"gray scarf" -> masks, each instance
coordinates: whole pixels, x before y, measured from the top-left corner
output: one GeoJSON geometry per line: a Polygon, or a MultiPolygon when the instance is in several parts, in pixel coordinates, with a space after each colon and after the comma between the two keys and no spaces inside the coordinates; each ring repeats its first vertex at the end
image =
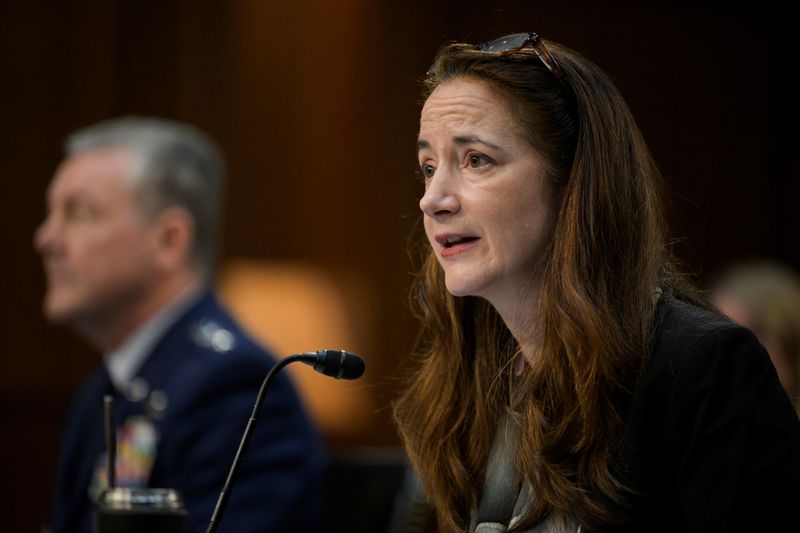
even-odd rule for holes
{"type": "MultiPolygon", "coordinates": [[[[481,499],[477,507],[471,514],[469,531],[475,533],[505,533],[520,520],[535,498],[531,485],[526,479],[522,484],[521,489],[515,461],[520,430],[518,426],[509,416],[505,416],[499,423],[489,455],[481,499]]],[[[539,525],[520,533],[581,533],[581,527],[570,520],[559,520],[551,515],[539,525]]]]}

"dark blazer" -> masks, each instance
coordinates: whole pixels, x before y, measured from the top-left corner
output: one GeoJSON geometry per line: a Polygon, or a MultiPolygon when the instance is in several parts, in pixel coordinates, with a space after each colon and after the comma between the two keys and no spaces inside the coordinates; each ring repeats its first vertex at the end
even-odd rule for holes
{"type": "MultiPolygon", "coordinates": [[[[148,420],[159,434],[147,486],[177,489],[182,493],[189,516],[189,532],[205,530],[251,412],[258,391],[274,360],[249,339],[217,302],[209,291],[164,334],[138,373],[139,383],[146,383],[143,399],[115,392],[103,364],[90,375],[79,392],[65,430],[60,456],[53,523],[53,533],[90,532],[93,507],[87,490],[96,476],[98,458],[103,457],[102,395],[114,392],[116,422],[118,429],[133,421],[148,420]]],[[[219,532],[318,531],[324,529],[322,488],[325,457],[317,434],[310,423],[286,374],[278,374],[267,394],[257,426],[239,471],[219,532]]]]}
{"type": "Polygon", "coordinates": [[[635,485],[641,494],[633,500],[636,518],[624,531],[714,532],[757,531],[798,530],[800,522],[800,423],[789,399],[781,386],[767,353],[751,332],[714,314],[664,295],[657,307],[652,351],[632,423],[631,438],[635,485]]]}
{"type": "MultiPolygon", "coordinates": [[[[656,308],[652,345],[634,402],[625,458],[617,465],[628,486],[636,492],[629,498],[632,517],[625,525],[603,528],[603,532],[630,533],[697,533],[798,531],[800,519],[800,422],[767,354],[751,332],[717,315],[663,294],[656,308]]],[[[436,521],[427,506],[422,487],[413,483],[399,511],[412,518],[397,520],[398,531],[433,532],[436,521]]]]}

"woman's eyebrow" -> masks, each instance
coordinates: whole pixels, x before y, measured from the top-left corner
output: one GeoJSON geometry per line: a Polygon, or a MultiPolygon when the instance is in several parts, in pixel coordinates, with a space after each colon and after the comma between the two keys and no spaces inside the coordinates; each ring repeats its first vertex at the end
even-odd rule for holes
{"type": "MultiPolygon", "coordinates": [[[[452,139],[455,144],[459,145],[478,144],[482,144],[491,148],[499,150],[500,147],[488,141],[482,139],[476,136],[454,136],[452,139]]],[[[417,151],[424,149],[430,148],[430,143],[423,139],[417,139],[417,151]]]]}
{"type": "Polygon", "coordinates": [[[453,136],[453,142],[459,145],[476,144],[482,144],[491,148],[500,150],[500,147],[492,143],[482,139],[476,136],[453,136]]]}

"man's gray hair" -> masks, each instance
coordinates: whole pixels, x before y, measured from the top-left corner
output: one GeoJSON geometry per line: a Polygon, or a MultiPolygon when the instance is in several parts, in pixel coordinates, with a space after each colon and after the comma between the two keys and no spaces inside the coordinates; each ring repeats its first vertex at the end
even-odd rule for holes
{"type": "Polygon", "coordinates": [[[219,149],[209,137],[192,126],[162,119],[138,117],[122,117],[101,122],[75,132],[66,139],[65,150],[70,155],[99,148],[118,147],[130,149],[134,155],[133,169],[129,179],[145,216],[151,216],[168,207],[178,206],[187,210],[194,222],[194,235],[191,254],[192,263],[209,277],[214,271],[217,254],[218,228],[224,188],[225,164],[219,149]]]}

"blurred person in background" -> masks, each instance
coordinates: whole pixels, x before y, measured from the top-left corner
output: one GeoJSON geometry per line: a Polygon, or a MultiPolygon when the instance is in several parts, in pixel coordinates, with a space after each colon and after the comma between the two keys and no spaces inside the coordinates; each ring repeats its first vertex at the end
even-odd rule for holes
{"type": "Polygon", "coordinates": [[[800,400],[798,396],[798,373],[800,369],[800,275],[792,269],[780,263],[763,259],[734,263],[726,268],[711,285],[711,302],[732,320],[752,330],[767,350],[784,388],[796,407],[800,411],[800,400]]]}
{"type": "MultiPolygon", "coordinates": [[[[91,516],[98,496],[107,487],[102,413],[103,395],[114,394],[117,441],[117,485],[127,487],[163,487],[181,491],[189,517],[189,532],[204,532],[241,438],[259,388],[274,359],[246,335],[219,304],[212,289],[225,171],[220,151],[208,137],[189,125],[152,118],[127,117],[103,122],[74,133],[66,142],[66,158],[59,166],[47,192],[47,215],[34,236],[35,247],[42,257],[48,285],[43,310],[50,322],[71,326],[103,352],[103,361],[86,379],[75,400],[62,438],[52,526],[54,533],[90,532],[91,516]]],[[[322,526],[322,479],[325,463],[322,445],[285,373],[279,375],[263,405],[263,415],[270,422],[256,428],[219,531],[319,531],[322,526]]]]}
{"type": "Polygon", "coordinates": [[[670,251],[660,196],[661,176],[622,96],[602,70],[575,51],[524,32],[479,45],[452,43],[441,48],[426,78],[417,144],[419,169],[425,187],[420,203],[426,236],[425,257],[413,292],[424,329],[410,380],[394,407],[400,434],[425,493],[433,512],[414,526],[422,530],[486,532],[518,531],[553,532],[620,531],[651,532],[772,531],[796,522],[796,504],[800,496],[800,424],[763,348],[752,333],[714,313],[679,273],[670,251]]]}

